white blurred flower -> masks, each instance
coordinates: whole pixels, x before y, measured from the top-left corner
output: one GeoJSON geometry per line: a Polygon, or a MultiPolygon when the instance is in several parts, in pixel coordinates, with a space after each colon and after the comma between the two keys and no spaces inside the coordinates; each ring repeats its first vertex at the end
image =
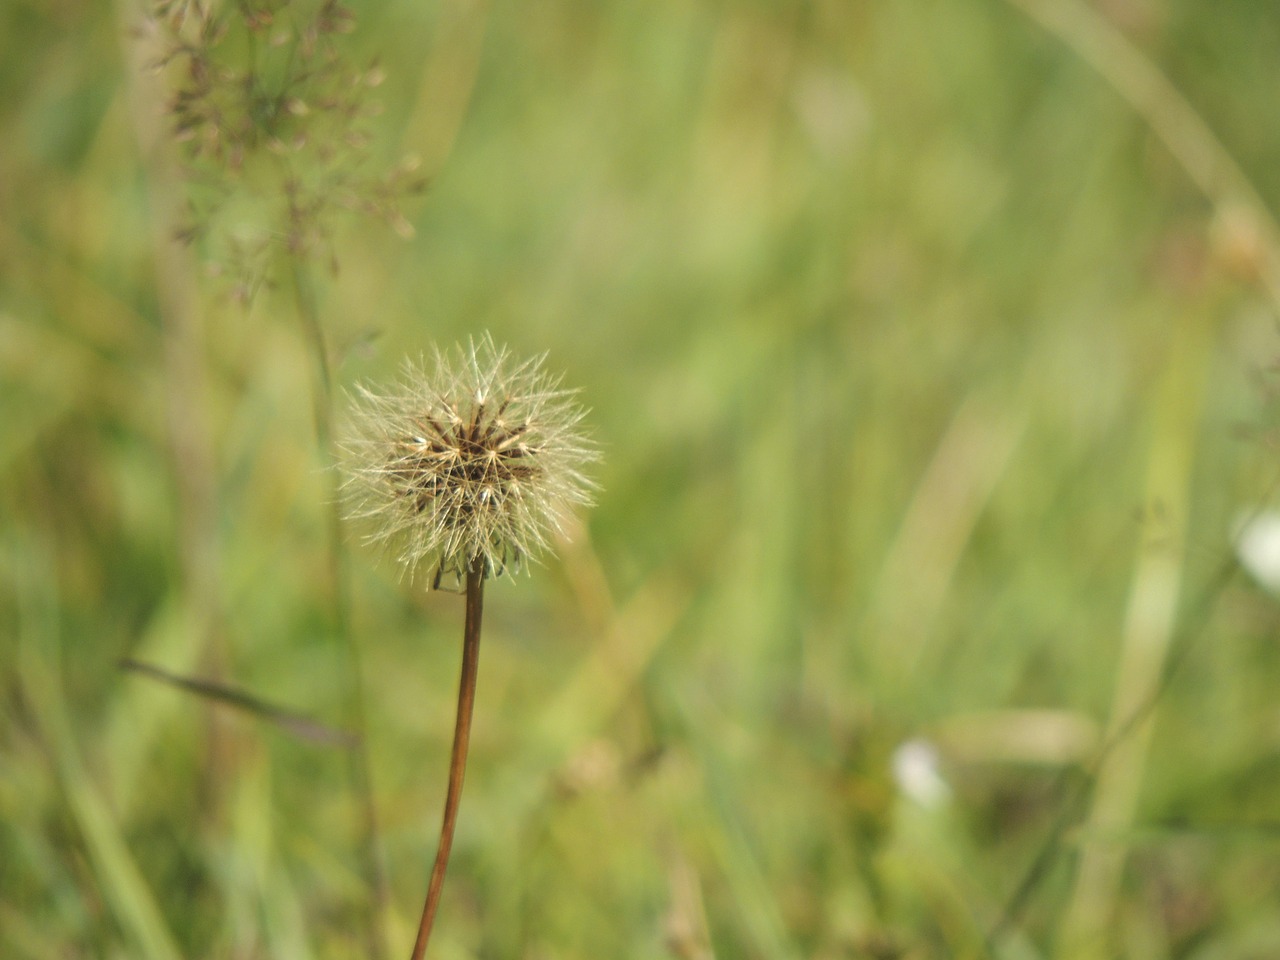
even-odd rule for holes
{"type": "Polygon", "coordinates": [[[1272,593],[1280,594],[1280,512],[1272,510],[1259,511],[1246,515],[1237,525],[1235,544],[1237,556],[1243,568],[1262,586],[1272,593]]]}
{"type": "Polygon", "coordinates": [[[940,758],[936,747],[930,742],[922,738],[914,738],[899,745],[892,757],[892,771],[895,782],[901,792],[922,807],[935,808],[943,805],[950,799],[952,790],[940,772],[940,758]]]}

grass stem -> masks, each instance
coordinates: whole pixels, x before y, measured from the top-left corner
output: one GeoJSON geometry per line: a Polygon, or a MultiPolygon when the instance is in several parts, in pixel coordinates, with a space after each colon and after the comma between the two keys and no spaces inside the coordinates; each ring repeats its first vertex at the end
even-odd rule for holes
{"type": "Polygon", "coordinates": [[[1207,122],[1157,65],[1095,10],[1076,0],[1007,0],[1067,45],[1079,58],[1097,72],[1152,130],[1203,194],[1219,208],[1235,203],[1243,204],[1255,218],[1265,244],[1258,276],[1275,309],[1280,310],[1280,224],[1259,190],[1207,122]]]}
{"type": "Polygon", "coordinates": [[[367,921],[366,939],[369,956],[378,960],[386,955],[386,946],[379,919],[386,900],[386,886],[379,853],[379,830],[368,755],[362,660],[350,628],[350,613],[333,438],[333,391],[332,368],[313,288],[302,262],[296,257],[290,257],[290,273],[297,310],[315,362],[315,385],[312,398],[317,442],[329,487],[327,491],[327,569],[330,627],[339,638],[347,660],[349,686],[346,724],[355,736],[355,747],[349,752],[352,787],[361,806],[364,870],[373,900],[367,921]]]}

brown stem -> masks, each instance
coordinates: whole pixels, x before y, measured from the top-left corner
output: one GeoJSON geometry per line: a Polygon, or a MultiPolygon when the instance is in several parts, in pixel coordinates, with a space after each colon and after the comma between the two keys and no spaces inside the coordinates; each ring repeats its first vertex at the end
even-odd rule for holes
{"type": "Polygon", "coordinates": [[[432,872],[411,960],[423,960],[437,909],[449,858],[465,772],[476,684],[483,604],[484,566],[477,561],[468,571],[466,579],[466,604],[463,652],[457,710],[448,784],[439,845],[432,872]]]}

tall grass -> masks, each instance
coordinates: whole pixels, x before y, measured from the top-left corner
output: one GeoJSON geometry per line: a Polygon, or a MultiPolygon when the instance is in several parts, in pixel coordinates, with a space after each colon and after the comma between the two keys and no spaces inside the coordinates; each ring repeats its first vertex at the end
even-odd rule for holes
{"type": "MultiPolygon", "coordinates": [[[[383,53],[386,155],[419,152],[432,179],[406,243],[372,223],[337,228],[338,276],[312,278],[338,385],[387,376],[404,356],[487,329],[522,355],[548,351],[582,392],[604,450],[599,508],[562,558],[516,588],[492,584],[467,792],[432,953],[442,957],[1193,957],[1277,955],[1276,600],[1242,574],[1221,578],[1237,518],[1271,496],[1276,469],[1270,363],[1277,352],[1269,222],[1280,191],[1268,91],[1278,82],[1269,5],[1107,4],[1104,18],[1028,0],[1017,4],[720,5],[357,5],[356,50],[383,53]],[[1229,178],[1206,183],[1181,149],[1206,137],[1229,178]]],[[[328,476],[317,468],[309,353],[285,286],[263,288],[248,309],[221,299],[198,263],[175,267],[158,256],[156,167],[137,145],[147,117],[119,18],[104,6],[14,4],[0,15],[0,830],[0,953],[7,957],[365,956],[358,913],[368,898],[346,753],[116,668],[128,656],[183,674],[201,673],[213,589],[226,678],[274,703],[341,727],[351,691],[346,655],[327,636],[328,476]],[[190,487],[169,453],[184,434],[167,419],[185,401],[205,420],[207,573],[187,556],[190,487]],[[188,391],[166,322],[175,295],[202,321],[196,387],[188,391]]],[[[353,542],[350,615],[368,689],[366,738],[390,896],[384,923],[391,955],[407,955],[445,783],[462,612],[456,596],[419,594],[353,542]]]]}

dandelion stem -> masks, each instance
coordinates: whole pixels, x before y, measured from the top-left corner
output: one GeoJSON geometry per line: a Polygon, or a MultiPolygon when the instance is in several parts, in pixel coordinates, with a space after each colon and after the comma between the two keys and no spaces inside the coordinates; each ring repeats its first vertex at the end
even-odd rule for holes
{"type": "Polygon", "coordinates": [[[483,604],[484,564],[477,560],[469,566],[466,578],[466,604],[463,652],[457,710],[448,784],[439,844],[430,880],[416,941],[411,960],[423,960],[438,906],[450,854],[465,771],[476,685],[483,604]]]}

